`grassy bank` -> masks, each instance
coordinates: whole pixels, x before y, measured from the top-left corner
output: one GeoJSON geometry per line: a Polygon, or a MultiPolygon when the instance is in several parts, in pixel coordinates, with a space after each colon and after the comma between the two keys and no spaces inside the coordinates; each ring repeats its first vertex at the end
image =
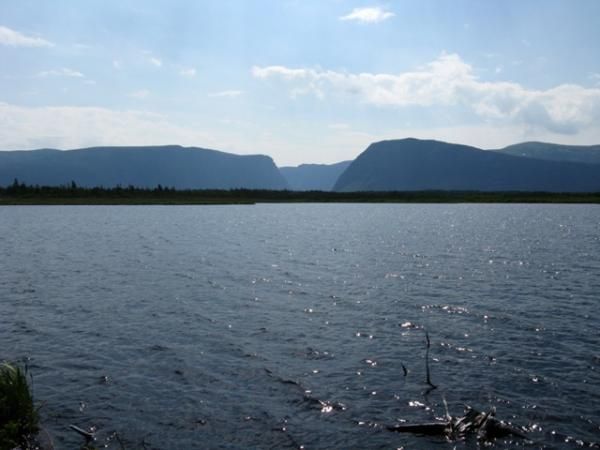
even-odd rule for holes
{"type": "Polygon", "coordinates": [[[9,450],[17,448],[25,450],[35,448],[34,442],[38,429],[38,415],[33,403],[33,399],[27,379],[26,371],[17,366],[3,362],[0,366],[0,450],[9,450]]]}
{"type": "Polygon", "coordinates": [[[0,188],[0,205],[207,205],[230,204],[279,203],[310,203],[314,202],[349,203],[600,203],[600,192],[592,193],[507,192],[455,191],[368,192],[339,192],[235,189],[231,190],[181,190],[159,187],[152,189],[130,187],[100,188],[83,188],[75,186],[53,187],[30,186],[16,184],[5,188],[0,188]]]}

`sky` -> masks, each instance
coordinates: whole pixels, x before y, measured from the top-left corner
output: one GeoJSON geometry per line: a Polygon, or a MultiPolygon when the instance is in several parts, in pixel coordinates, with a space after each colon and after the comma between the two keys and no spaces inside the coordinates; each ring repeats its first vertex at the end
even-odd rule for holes
{"type": "Polygon", "coordinates": [[[130,0],[110,1],[104,0],[0,1],[0,150],[23,150],[39,148],[67,149],[106,145],[151,145],[174,144],[216,149],[241,154],[269,154],[279,166],[306,163],[331,163],[354,158],[374,141],[412,137],[443,140],[490,149],[532,140],[570,144],[600,144],[600,1],[594,0],[450,0],[357,1],[351,0],[130,0]]]}

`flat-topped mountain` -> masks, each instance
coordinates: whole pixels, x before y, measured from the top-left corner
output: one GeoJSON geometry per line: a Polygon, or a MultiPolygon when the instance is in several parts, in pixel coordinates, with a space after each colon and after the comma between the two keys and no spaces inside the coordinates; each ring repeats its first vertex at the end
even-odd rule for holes
{"type": "Polygon", "coordinates": [[[0,184],[5,186],[13,182],[14,178],[29,185],[64,185],[73,182],[82,187],[104,186],[109,187],[120,185],[152,188],[159,185],[181,189],[227,189],[238,188],[261,189],[287,189],[287,183],[270,157],[262,155],[236,155],[213,150],[191,147],[186,148],[179,146],[151,146],[147,147],[97,147],[64,151],[48,149],[25,151],[0,151],[0,184]]]}
{"type": "Polygon", "coordinates": [[[496,151],[501,153],[532,158],[559,161],[565,161],[600,164],[600,145],[584,146],[567,145],[537,142],[524,142],[503,148],[496,151]]]}
{"type": "Polygon", "coordinates": [[[334,187],[334,191],[392,191],[447,190],[510,191],[582,192],[593,191],[600,191],[600,165],[561,161],[552,161],[511,155],[496,151],[486,151],[473,147],[430,140],[410,139],[384,141],[372,144],[358,156],[340,177],[334,187]]]}
{"type": "Polygon", "coordinates": [[[280,171],[286,180],[291,190],[300,191],[308,191],[312,190],[327,191],[331,191],[342,172],[350,165],[352,161],[344,161],[333,164],[302,164],[296,167],[280,167],[280,171]]]}

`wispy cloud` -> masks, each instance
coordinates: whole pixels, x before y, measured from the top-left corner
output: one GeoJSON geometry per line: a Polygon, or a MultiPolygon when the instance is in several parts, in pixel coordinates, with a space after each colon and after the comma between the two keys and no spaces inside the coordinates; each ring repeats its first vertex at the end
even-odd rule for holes
{"type": "Polygon", "coordinates": [[[193,78],[196,76],[197,72],[195,68],[189,68],[185,69],[185,68],[180,70],[180,75],[189,78],[193,78]]]}
{"type": "Polygon", "coordinates": [[[145,89],[140,89],[142,90],[137,90],[129,93],[128,96],[137,99],[142,100],[147,99],[151,92],[145,89]]]}
{"type": "Polygon", "coordinates": [[[120,61],[118,60],[113,60],[112,63],[113,68],[120,70],[122,67],[122,65],[120,61]]]}
{"type": "Polygon", "coordinates": [[[292,68],[281,66],[255,67],[251,70],[255,77],[262,79],[279,78],[289,83],[291,95],[312,94],[318,98],[333,97],[351,97],[360,102],[381,107],[410,107],[465,106],[484,119],[514,123],[535,127],[541,127],[556,133],[573,134],[600,121],[600,88],[587,88],[573,84],[563,84],[547,90],[533,90],[512,82],[488,82],[480,80],[475,74],[472,66],[466,63],[457,54],[442,54],[439,58],[414,71],[396,74],[349,73],[316,69],[292,68]]]}
{"type": "Polygon", "coordinates": [[[84,78],[84,74],[78,71],[72,69],[66,68],[59,68],[61,69],[56,69],[38,72],[37,77],[67,77],[80,78],[84,78]]]}
{"type": "Polygon", "coordinates": [[[349,14],[340,17],[339,19],[343,21],[355,21],[363,23],[376,23],[381,22],[395,16],[394,12],[387,11],[379,7],[365,7],[363,8],[356,8],[352,10],[349,14]]]}
{"type": "Polygon", "coordinates": [[[213,98],[217,97],[221,97],[232,98],[238,97],[243,94],[243,91],[239,90],[228,90],[224,91],[210,93],[209,92],[208,97],[213,97],[213,98]]]}
{"type": "Polygon", "coordinates": [[[15,47],[54,47],[53,43],[39,37],[29,36],[4,26],[0,26],[0,45],[15,47]]]}
{"type": "Polygon", "coordinates": [[[150,63],[156,67],[162,67],[162,60],[161,60],[158,58],[154,57],[150,57],[148,60],[150,63]]]}
{"type": "Polygon", "coordinates": [[[142,58],[145,62],[150,64],[158,68],[159,68],[163,66],[163,62],[159,57],[155,56],[151,50],[144,50],[140,53],[142,53],[142,58]]]}

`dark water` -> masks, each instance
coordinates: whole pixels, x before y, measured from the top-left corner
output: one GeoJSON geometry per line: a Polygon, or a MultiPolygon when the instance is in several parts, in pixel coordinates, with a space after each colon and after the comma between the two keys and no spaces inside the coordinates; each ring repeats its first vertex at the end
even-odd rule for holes
{"type": "Polygon", "coordinates": [[[261,205],[208,207],[0,207],[0,359],[29,359],[37,402],[42,402],[43,425],[57,449],[76,449],[84,441],[67,426],[96,427],[99,446],[135,448],[231,448],[314,449],[477,448],[476,440],[448,443],[444,439],[391,433],[384,426],[400,421],[429,421],[444,415],[443,397],[452,414],[460,414],[464,403],[483,409],[497,408],[497,417],[527,428],[532,442],[497,441],[494,448],[575,448],[600,440],[600,212],[599,206],[470,205],[261,205]],[[425,395],[424,328],[431,336],[431,375],[439,388],[425,395]]]}

